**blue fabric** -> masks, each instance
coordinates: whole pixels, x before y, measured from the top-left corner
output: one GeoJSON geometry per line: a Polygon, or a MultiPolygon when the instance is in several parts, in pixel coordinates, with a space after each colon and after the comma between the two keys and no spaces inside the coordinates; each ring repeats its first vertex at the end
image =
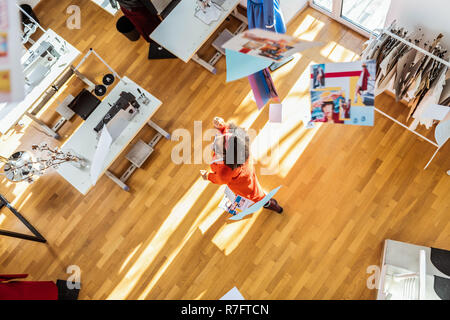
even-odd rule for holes
{"type": "MultiPolygon", "coordinates": [[[[248,25],[249,29],[253,29],[257,28],[272,31],[279,33],[286,33],[286,28],[283,16],[279,4],[279,0],[247,0],[247,11],[248,25]]],[[[266,105],[270,100],[272,98],[278,97],[273,81],[268,70],[267,70],[265,75],[264,70],[256,73],[248,77],[258,108],[260,109],[266,105]]]]}
{"type": "Polygon", "coordinates": [[[280,8],[279,0],[247,0],[247,11],[248,23],[249,29],[257,28],[272,31],[279,33],[286,33],[286,26],[284,20],[283,15],[280,8]]]}

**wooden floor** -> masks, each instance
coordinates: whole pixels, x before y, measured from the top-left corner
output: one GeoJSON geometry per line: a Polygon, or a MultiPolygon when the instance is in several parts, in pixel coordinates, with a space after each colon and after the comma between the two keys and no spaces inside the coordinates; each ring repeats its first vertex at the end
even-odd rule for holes
{"type": "MultiPolygon", "coordinates": [[[[384,240],[391,239],[450,250],[450,179],[445,173],[450,168],[449,145],[444,148],[428,170],[422,170],[435,148],[377,113],[375,127],[323,125],[307,131],[301,123],[299,109],[309,106],[309,65],[314,62],[356,60],[366,39],[308,7],[290,24],[288,33],[304,39],[324,42],[321,47],[296,56],[294,61],[273,74],[288,117],[283,125],[276,127],[268,125],[268,109],[257,112],[247,79],[225,84],[225,60],[219,62],[217,75],[211,74],[193,62],[186,64],[178,60],[148,61],[146,42],[131,43],[115,31],[115,18],[85,0],[42,0],[36,11],[44,27],[53,29],[83,52],[92,47],[121,74],[130,77],[162,101],[163,105],[152,119],[169,131],[184,127],[193,133],[194,121],[203,121],[208,129],[214,116],[219,115],[240,125],[257,130],[260,140],[274,135],[280,137],[278,169],[274,175],[261,175],[261,182],[266,190],[283,185],[276,197],[285,209],[282,216],[263,210],[245,221],[229,223],[217,206],[221,196],[221,189],[200,179],[198,172],[208,165],[194,164],[175,165],[171,160],[171,153],[177,141],[162,141],[142,169],[138,170],[129,181],[131,192],[124,192],[105,176],[85,198],[56,173],[50,172],[31,185],[9,183],[4,179],[0,180],[0,190],[36,227],[48,239],[48,245],[0,237],[0,273],[29,273],[32,280],[68,279],[67,266],[77,265],[82,269],[80,299],[218,299],[235,285],[246,299],[373,299],[376,293],[366,287],[368,266],[379,264],[384,240]],[[65,27],[66,6],[82,3],[82,30],[70,30],[65,27]]],[[[15,150],[28,149],[32,143],[47,141],[59,145],[27,122],[0,140],[1,155],[8,155],[15,150]]],[[[377,106],[402,120],[407,110],[384,94],[376,102],[377,106]]],[[[26,229],[4,209],[0,215],[0,227],[18,231],[26,229]]],[[[81,123],[77,120],[64,126],[61,131],[64,139],[81,123]]],[[[112,171],[120,174],[128,163],[122,156],[113,166],[112,171]]],[[[50,123],[56,120],[53,104],[41,116],[50,123]]],[[[148,141],[155,132],[146,127],[137,137],[148,141]]],[[[276,162],[267,163],[260,158],[257,168],[276,168],[276,162]]]]}

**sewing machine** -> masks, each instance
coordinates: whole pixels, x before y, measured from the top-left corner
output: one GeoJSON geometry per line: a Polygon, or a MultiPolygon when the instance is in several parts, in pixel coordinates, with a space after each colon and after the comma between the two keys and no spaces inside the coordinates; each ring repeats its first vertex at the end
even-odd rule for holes
{"type": "Polygon", "coordinates": [[[135,97],[132,93],[128,92],[122,91],[119,98],[111,107],[104,117],[102,118],[94,129],[98,134],[105,125],[110,133],[114,138],[119,136],[123,130],[139,111],[140,106],[135,97]]]}
{"type": "Polygon", "coordinates": [[[53,65],[57,62],[61,55],[49,41],[43,41],[35,50],[31,51],[29,56],[23,64],[25,81],[26,87],[25,85],[26,95],[47,76],[51,69],[53,65]]]}
{"type": "Polygon", "coordinates": [[[69,44],[52,30],[48,29],[32,46],[22,57],[21,62],[24,71],[25,81],[25,99],[17,103],[8,103],[0,107],[0,133],[4,134],[10,129],[25,115],[34,121],[45,131],[55,137],[59,137],[56,133],[52,131],[34,115],[40,110],[56,91],[55,86],[60,85],[60,81],[69,69],[73,61],[77,58],[80,53],[77,49],[69,44]]]}

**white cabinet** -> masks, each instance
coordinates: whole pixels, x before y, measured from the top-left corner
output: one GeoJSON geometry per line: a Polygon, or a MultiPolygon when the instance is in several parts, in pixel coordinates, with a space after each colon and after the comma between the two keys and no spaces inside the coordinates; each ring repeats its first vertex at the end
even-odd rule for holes
{"type": "Polygon", "coordinates": [[[450,251],[415,245],[398,241],[386,240],[383,255],[377,300],[445,300],[450,299],[450,251]]]}

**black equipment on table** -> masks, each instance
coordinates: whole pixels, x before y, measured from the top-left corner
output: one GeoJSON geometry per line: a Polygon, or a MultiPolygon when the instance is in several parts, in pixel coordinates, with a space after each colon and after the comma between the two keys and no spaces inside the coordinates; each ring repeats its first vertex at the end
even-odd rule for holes
{"type": "Polygon", "coordinates": [[[140,105],[139,104],[136,100],[136,97],[132,94],[131,93],[122,91],[120,94],[120,98],[114,103],[108,112],[103,118],[97,125],[94,129],[96,132],[100,132],[105,125],[114,118],[114,116],[120,112],[120,110],[125,110],[131,106],[135,109],[139,109],[140,105]]]}

